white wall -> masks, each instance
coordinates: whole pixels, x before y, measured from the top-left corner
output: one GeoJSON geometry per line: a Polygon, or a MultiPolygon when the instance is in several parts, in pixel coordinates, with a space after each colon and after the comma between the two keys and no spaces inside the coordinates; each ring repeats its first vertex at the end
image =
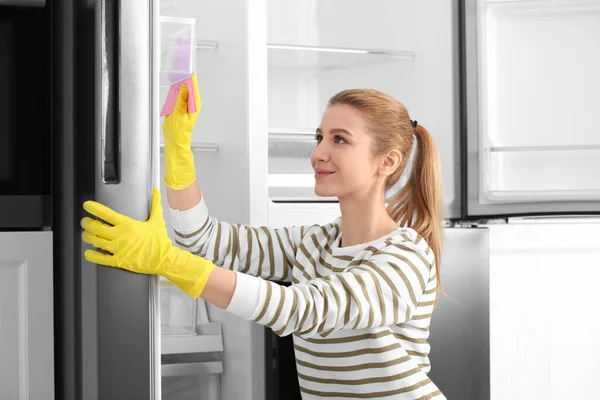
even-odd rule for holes
{"type": "Polygon", "coordinates": [[[593,223],[549,224],[545,223],[492,226],[490,230],[491,261],[490,268],[491,391],[493,400],[545,399],[549,400],[586,399],[597,398],[600,391],[600,312],[600,220],[593,223]]]}

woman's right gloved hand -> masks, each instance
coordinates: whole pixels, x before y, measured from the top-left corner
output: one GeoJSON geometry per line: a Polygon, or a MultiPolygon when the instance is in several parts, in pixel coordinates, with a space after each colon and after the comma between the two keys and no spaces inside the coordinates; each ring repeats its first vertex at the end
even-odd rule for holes
{"type": "Polygon", "coordinates": [[[167,234],[167,230],[164,220],[159,189],[153,189],[151,214],[147,221],[139,221],[119,213],[100,203],[93,201],[86,201],[83,206],[86,211],[97,218],[84,217],[81,221],[83,229],[82,240],[97,248],[85,250],[85,256],[88,261],[97,264],[125,269],[135,273],[164,276],[192,297],[197,298],[202,292],[215,266],[213,262],[174,246],[167,234]]]}
{"type": "Polygon", "coordinates": [[[195,181],[196,177],[193,153],[191,149],[191,140],[193,129],[202,106],[197,81],[197,76],[195,72],[192,79],[194,87],[193,93],[195,97],[197,107],[197,111],[192,114],[188,114],[188,103],[189,89],[186,85],[182,85],[178,95],[177,101],[172,113],[166,116],[162,126],[165,143],[164,147],[165,173],[165,184],[175,190],[182,190],[189,186],[195,181]]]}

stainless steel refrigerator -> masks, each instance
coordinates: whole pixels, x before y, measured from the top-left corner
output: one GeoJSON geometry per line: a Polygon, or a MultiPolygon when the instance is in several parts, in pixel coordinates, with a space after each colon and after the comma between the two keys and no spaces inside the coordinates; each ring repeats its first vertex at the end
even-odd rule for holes
{"type": "MultiPolygon", "coordinates": [[[[442,299],[431,326],[431,378],[450,399],[488,399],[490,394],[489,343],[489,224],[515,216],[591,215],[600,213],[600,186],[590,171],[599,170],[600,148],[593,134],[595,99],[577,95],[569,85],[548,86],[554,76],[567,80],[559,64],[536,75],[535,57],[514,45],[534,27],[540,41],[550,33],[544,15],[568,19],[582,12],[566,3],[549,14],[546,2],[439,1],[434,8],[419,2],[400,2],[387,11],[381,4],[370,11],[344,6],[343,10],[370,29],[356,30],[338,22],[339,9],[319,2],[300,10],[298,3],[260,0],[218,2],[123,0],[48,0],[52,8],[53,156],[54,340],[55,399],[158,399],[161,392],[161,327],[157,279],[93,265],[84,260],[79,224],[84,200],[94,199],[134,218],[147,219],[152,188],[160,184],[160,81],[162,52],[159,16],[197,19],[198,82],[205,102],[194,138],[198,176],[212,214],[228,222],[254,225],[329,222],[337,212],[335,203],[315,198],[305,178],[311,173],[307,160],[312,132],[328,97],[346,87],[375,87],[390,93],[406,103],[413,117],[433,133],[441,153],[448,210],[442,281],[451,297],[442,299]],[[564,115],[553,112],[553,97],[568,96],[564,115]],[[299,38],[285,30],[296,27],[299,38]],[[542,92],[550,86],[558,92],[542,92]]],[[[264,329],[209,308],[211,317],[222,322],[224,344],[221,400],[262,400],[278,383],[269,355],[265,360],[264,329]]],[[[553,54],[545,41],[545,47],[537,47],[540,58],[553,54]]],[[[570,55],[583,62],[589,56],[581,52],[570,55]]],[[[561,42],[562,49],[579,48],[573,43],[561,42]]]]}

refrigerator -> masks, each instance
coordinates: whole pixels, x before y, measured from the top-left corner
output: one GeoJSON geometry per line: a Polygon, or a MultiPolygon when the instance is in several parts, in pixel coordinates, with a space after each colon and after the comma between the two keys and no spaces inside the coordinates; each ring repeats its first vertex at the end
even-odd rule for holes
{"type": "MultiPolygon", "coordinates": [[[[189,399],[254,400],[291,398],[291,392],[280,391],[270,333],[260,326],[235,318],[201,301],[192,301],[160,279],[89,264],[84,258],[79,224],[84,200],[94,199],[132,218],[147,219],[152,187],[164,189],[161,153],[160,111],[170,76],[196,70],[203,103],[193,137],[198,181],[212,215],[227,222],[270,226],[329,222],[339,214],[335,199],[314,197],[308,160],[314,131],[329,96],[347,87],[372,87],[393,94],[408,107],[410,115],[431,132],[440,150],[446,199],[446,234],[442,279],[451,298],[442,298],[431,325],[431,378],[450,399],[490,399],[489,261],[490,257],[490,225],[510,223],[515,218],[600,215],[600,186],[593,172],[600,170],[600,148],[593,116],[600,103],[589,93],[597,93],[600,57],[588,47],[598,41],[598,0],[484,1],[388,2],[328,1],[225,0],[210,3],[193,0],[48,0],[46,6],[52,7],[53,151],[54,370],[56,399],[189,399]],[[185,70],[175,70],[173,61],[181,45],[188,49],[185,70]]],[[[165,219],[169,228],[168,206],[163,195],[165,219]]]]}

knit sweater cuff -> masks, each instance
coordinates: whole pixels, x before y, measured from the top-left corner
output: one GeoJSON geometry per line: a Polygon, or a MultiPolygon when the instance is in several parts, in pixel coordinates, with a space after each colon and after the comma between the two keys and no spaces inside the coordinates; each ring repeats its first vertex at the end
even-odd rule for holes
{"type": "Polygon", "coordinates": [[[237,278],[236,287],[233,296],[229,305],[225,310],[246,320],[251,320],[256,316],[261,290],[262,279],[255,277],[236,271],[237,278]]]}
{"type": "Polygon", "coordinates": [[[197,205],[190,209],[182,211],[173,209],[169,207],[171,218],[171,224],[174,230],[178,232],[185,233],[195,232],[202,227],[209,215],[208,209],[203,196],[202,196],[201,200],[197,205]]]}

